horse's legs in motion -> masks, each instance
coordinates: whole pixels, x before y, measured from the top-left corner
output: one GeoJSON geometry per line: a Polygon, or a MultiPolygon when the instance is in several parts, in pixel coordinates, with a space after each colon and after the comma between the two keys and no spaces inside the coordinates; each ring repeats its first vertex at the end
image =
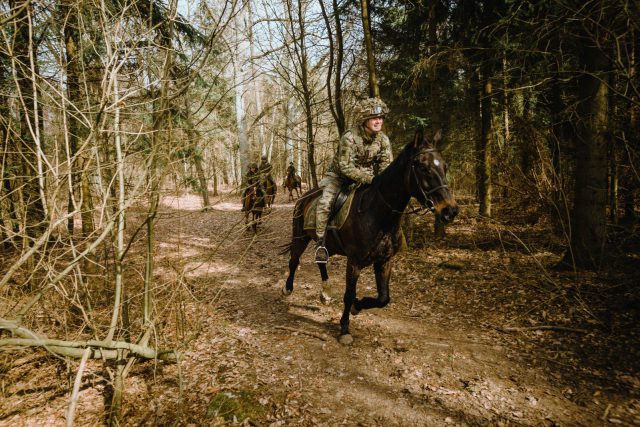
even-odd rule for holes
{"type": "Polygon", "coordinates": [[[378,297],[377,298],[365,297],[359,300],[356,300],[351,309],[351,314],[357,315],[361,309],[382,308],[386,306],[390,301],[389,290],[389,282],[392,264],[390,260],[375,262],[374,267],[378,297]]]}
{"type": "Polygon", "coordinates": [[[261,219],[261,212],[259,211],[253,211],[253,213],[252,218],[253,216],[252,224],[253,232],[256,233],[257,233],[258,222],[259,223],[261,219]]]}
{"type": "Polygon", "coordinates": [[[357,301],[356,296],[356,286],[361,271],[360,267],[355,265],[349,257],[348,259],[346,273],[346,288],[344,296],[344,307],[343,314],[340,321],[341,329],[339,340],[340,343],[345,344],[352,344],[353,339],[349,332],[349,316],[352,305],[357,301]]]}
{"type": "Polygon", "coordinates": [[[293,285],[295,273],[298,266],[299,262],[301,256],[305,250],[310,240],[310,236],[304,235],[303,236],[295,237],[293,238],[290,251],[289,270],[289,275],[286,281],[285,287],[282,291],[284,295],[290,295],[293,290],[293,285]]]}
{"type": "Polygon", "coordinates": [[[320,293],[320,299],[323,304],[329,304],[332,299],[330,292],[330,287],[329,278],[327,270],[326,263],[317,263],[320,271],[322,282],[322,287],[320,293]]]}

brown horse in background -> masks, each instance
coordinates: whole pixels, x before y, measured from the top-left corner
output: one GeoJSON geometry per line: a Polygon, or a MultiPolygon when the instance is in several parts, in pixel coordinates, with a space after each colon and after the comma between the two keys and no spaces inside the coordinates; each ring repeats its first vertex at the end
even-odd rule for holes
{"type": "Polygon", "coordinates": [[[243,209],[245,214],[245,225],[248,229],[252,229],[256,234],[258,225],[261,221],[261,218],[265,208],[265,197],[264,192],[260,186],[254,185],[248,189],[245,197],[243,209]],[[250,214],[252,218],[249,220],[250,214]]]}
{"type": "MultiPolygon", "coordinates": [[[[391,259],[398,252],[402,240],[401,221],[404,211],[412,197],[434,213],[444,223],[452,222],[459,210],[446,181],[446,164],[437,148],[441,135],[439,130],[432,139],[426,138],[422,130],[418,130],[413,141],[407,145],[387,168],[374,178],[370,185],[361,185],[355,191],[351,209],[341,229],[327,232],[325,244],[329,254],[347,256],[346,284],[343,313],[340,321],[341,329],[339,341],[345,345],[353,342],[349,329],[349,314],[359,314],[362,309],[381,308],[390,303],[389,288],[392,266],[391,259]],[[362,269],[370,265],[374,266],[378,297],[356,298],[356,285],[362,269]]],[[[285,251],[290,253],[289,274],[282,292],[285,296],[292,293],[295,273],[302,255],[311,239],[318,240],[315,230],[304,230],[304,218],[309,204],[322,193],[317,188],[309,191],[298,200],[294,208],[292,239],[285,251]]],[[[324,288],[329,285],[326,264],[318,263],[324,288]]]]}
{"type": "Polygon", "coordinates": [[[264,177],[263,181],[263,185],[265,193],[264,197],[265,205],[270,211],[275,198],[277,193],[277,186],[274,181],[273,181],[268,177],[264,177]]]}
{"type": "Polygon", "coordinates": [[[284,187],[288,190],[289,194],[289,202],[294,200],[293,192],[295,189],[296,195],[295,199],[300,198],[301,188],[301,177],[294,173],[288,173],[285,179],[284,187]]]}

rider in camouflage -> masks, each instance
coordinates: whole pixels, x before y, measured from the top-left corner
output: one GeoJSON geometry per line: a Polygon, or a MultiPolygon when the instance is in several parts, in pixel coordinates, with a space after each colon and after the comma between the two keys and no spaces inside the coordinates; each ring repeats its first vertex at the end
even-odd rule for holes
{"type": "Polygon", "coordinates": [[[337,152],[325,176],[320,183],[323,192],[318,202],[316,213],[316,231],[318,238],[315,255],[316,263],[327,263],[329,255],[324,245],[325,233],[330,212],[333,201],[343,184],[353,183],[360,184],[370,184],[374,176],[378,174],[392,162],[392,153],[389,139],[381,130],[385,115],[390,111],[384,102],[378,98],[369,98],[362,101],[356,110],[357,118],[355,125],[343,134],[340,140],[337,152]]]}
{"type": "Polygon", "coordinates": [[[258,171],[258,167],[256,163],[252,163],[248,165],[248,170],[245,176],[245,187],[242,193],[242,206],[241,210],[244,211],[246,210],[245,202],[248,191],[253,187],[260,187],[260,176],[258,171]]]}
{"type": "Polygon", "coordinates": [[[265,183],[268,182],[271,186],[275,187],[275,182],[271,176],[272,166],[268,161],[267,155],[262,155],[261,159],[261,163],[259,164],[258,169],[265,183]]]}

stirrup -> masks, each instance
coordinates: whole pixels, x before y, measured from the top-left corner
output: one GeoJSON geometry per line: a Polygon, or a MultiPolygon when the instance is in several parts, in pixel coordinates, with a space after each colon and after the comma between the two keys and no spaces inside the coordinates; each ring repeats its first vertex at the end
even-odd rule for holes
{"type": "Polygon", "coordinates": [[[316,247],[315,256],[315,262],[319,264],[325,264],[328,262],[329,256],[328,251],[325,246],[319,245],[316,247]]]}

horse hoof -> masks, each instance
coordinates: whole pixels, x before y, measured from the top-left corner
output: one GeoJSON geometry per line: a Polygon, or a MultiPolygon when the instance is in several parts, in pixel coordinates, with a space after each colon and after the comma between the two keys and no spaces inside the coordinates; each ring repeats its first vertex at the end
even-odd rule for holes
{"type": "Polygon", "coordinates": [[[332,301],[333,300],[331,296],[327,293],[323,291],[321,291],[320,294],[320,301],[325,305],[329,305],[332,301]]]}
{"type": "Polygon", "coordinates": [[[360,312],[360,310],[355,307],[355,304],[352,304],[350,311],[351,315],[358,315],[360,312]]]}
{"type": "Polygon", "coordinates": [[[338,340],[340,344],[347,345],[351,345],[353,342],[354,341],[352,336],[349,334],[346,334],[339,336],[338,340]]]}
{"type": "Polygon", "coordinates": [[[290,290],[287,289],[286,286],[282,288],[282,292],[281,290],[283,296],[287,296],[291,295],[293,290],[292,289],[290,290]]]}

